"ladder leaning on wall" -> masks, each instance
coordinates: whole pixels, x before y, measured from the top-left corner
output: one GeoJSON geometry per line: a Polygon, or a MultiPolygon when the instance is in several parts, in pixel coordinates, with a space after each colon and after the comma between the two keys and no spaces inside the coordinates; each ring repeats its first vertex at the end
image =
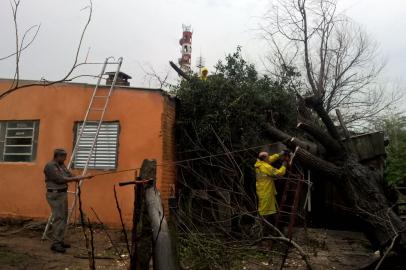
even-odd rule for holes
{"type": "MultiPolygon", "coordinates": [[[[99,76],[91,97],[85,116],[78,135],[77,136],[73,150],[67,167],[70,171],[75,160],[76,155],[80,149],[81,142],[82,138],[91,141],[90,148],[88,147],[84,150],[88,150],[88,155],[81,174],[82,176],[86,175],[89,163],[91,161],[94,149],[97,143],[97,139],[101,128],[105,113],[119,74],[123,59],[120,57],[117,62],[109,62],[110,57],[105,60],[103,64],[102,70],[99,76]],[[117,64],[117,68],[111,85],[106,95],[104,91],[98,89],[108,64],[117,64]],[[86,124],[95,124],[97,127],[94,135],[84,135],[86,124]],[[97,120],[89,120],[92,118],[97,120]]],[[[68,214],[67,223],[69,224],[72,215],[77,203],[79,190],[83,183],[83,179],[76,184],[74,191],[68,190],[68,195],[74,195],[71,206],[68,210],[68,214]]],[[[49,217],[42,236],[43,240],[47,238],[47,233],[53,221],[52,212],[49,217]]]]}

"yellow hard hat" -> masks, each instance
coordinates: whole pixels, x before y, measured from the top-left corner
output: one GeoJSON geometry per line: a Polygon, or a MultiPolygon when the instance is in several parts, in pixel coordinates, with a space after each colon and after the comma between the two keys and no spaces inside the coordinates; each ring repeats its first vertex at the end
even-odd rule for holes
{"type": "Polygon", "coordinates": [[[203,67],[201,71],[203,73],[204,72],[208,73],[208,68],[207,67],[203,67]]]}

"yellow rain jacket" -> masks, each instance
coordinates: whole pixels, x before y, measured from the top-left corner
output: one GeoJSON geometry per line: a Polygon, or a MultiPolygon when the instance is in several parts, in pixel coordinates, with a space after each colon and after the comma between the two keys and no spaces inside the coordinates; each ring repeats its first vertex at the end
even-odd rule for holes
{"type": "Polygon", "coordinates": [[[207,67],[203,67],[201,70],[200,75],[200,79],[204,81],[206,81],[208,77],[208,69],[207,67]]]}
{"type": "Polygon", "coordinates": [[[277,194],[274,182],[274,178],[279,176],[283,176],[286,171],[286,167],[282,166],[278,169],[277,169],[270,165],[272,163],[279,159],[280,155],[279,154],[275,154],[269,157],[268,161],[262,161],[258,159],[255,164],[256,178],[256,191],[258,198],[258,210],[260,215],[262,216],[274,214],[277,212],[277,208],[276,195],[277,194]]]}

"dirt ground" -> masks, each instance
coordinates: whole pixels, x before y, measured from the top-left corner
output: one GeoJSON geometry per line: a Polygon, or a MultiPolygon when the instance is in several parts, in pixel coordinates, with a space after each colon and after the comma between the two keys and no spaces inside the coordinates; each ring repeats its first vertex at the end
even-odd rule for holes
{"type": "MultiPolygon", "coordinates": [[[[311,263],[315,269],[330,270],[351,270],[360,269],[361,266],[365,266],[380,256],[371,249],[369,241],[364,237],[363,233],[347,231],[339,231],[323,229],[314,229],[310,228],[306,230],[302,228],[296,228],[293,234],[293,240],[301,246],[305,253],[309,255],[311,263]]],[[[249,270],[264,269],[281,269],[282,261],[287,247],[274,247],[273,251],[272,261],[262,260],[243,262],[243,269],[249,270]]],[[[295,269],[306,270],[306,265],[299,254],[295,249],[290,248],[283,267],[284,270],[291,270],[295,269]]]]}
{"type": "MultiPolygon", "coordinates": [[[[53,269],[72,270],[77,269],[84,270],[89,269],[83,234],[80,227],[71,227],[68,232],[66,240],[73,246],[64,254],[59,254],[50,250],[50,240],[41,241],[43,223],[27,222],[16,224],[0,223],[0,270],[8,270],[27,269],[32,270],[53,269]]],[[[352,269],[357,269],[378,256],[370,248],[369,243],[361,233],[353,232],[318,229],[297,229],[294,234],[294,240],[301,245],[305,252],[310,256],[312,264],[318,269],[337,269],[341,270],[352,269]]],[[[117,230],[107,230],[113,241],[113,247],[104,230],[96,227],[95,232],[96,269],[102,269],[121,270],[128,269],[128,256],[121,232],[117,230]]],[[[280,269],[283,248],[278,251],[272,249],[276,256],[259,256],[255,259],[243,260],[239,263],[238,269],[247,270],[272,269],[280,269]],[[273,257],[272,262],[267,259],[273,257]]],[[[290,249],[283,269],[306,269],[305,264],[295,249],[290,249]]]]}
{"type": "Polygon", "coordinates": [[[321,229],[308,229],[306,232],[302,229],[298,229],[294,235],[294,239],[299,243],[300,243],[304,250],[309,255],[312,262],[318,269],[337,269],[341,270],[350,269],[358,269],[362,266],[366,265],[370,262],[379,257],[379,254],[372,250],[369,242],[361,232],[340,231],[321,229]]]}
{"type": "MultiPolygon", "coordinates": [[[[0,226],[0,270],[14,270],[27,269],[31,270],[60,269],[64,270],[89,269],[83,234],[79,227],[71,227],[67,233],[66,242],[73,246],[64,254],[56,253],[50,250],[51,241],[47,240],[43,241],[41,239],[43,224],[40,224],[37,228],[30,223],[23,225],[2,223],[0,226]]],[[[108,239],[104,231],[100,229],[96,229],[94,234],[96,258],[96,269],[109,269],[116,270],[127,269],[125,262],[128,255],[124,252],[125,246],[122,241],[120,231],[108,230],[112,238],[115,246],[119,249],[122,259],[119,256],[108,239]]]]}

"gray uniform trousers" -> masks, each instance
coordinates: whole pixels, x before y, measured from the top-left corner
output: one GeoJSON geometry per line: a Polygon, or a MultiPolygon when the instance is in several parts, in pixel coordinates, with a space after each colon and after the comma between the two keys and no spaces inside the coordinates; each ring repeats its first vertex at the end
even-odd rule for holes
{"type": "Polygon", "coordinates": [[[64,238],[65,229],[67,225],[68,211],[68,201],[66,192],[55,193],[51,192],[47,192],[46,195],[47,200],[51,208],[52,213],[53,217],[52,229],[53,235],[53,239],[54,243],[59,243],[63,242],[64,238]]]}

